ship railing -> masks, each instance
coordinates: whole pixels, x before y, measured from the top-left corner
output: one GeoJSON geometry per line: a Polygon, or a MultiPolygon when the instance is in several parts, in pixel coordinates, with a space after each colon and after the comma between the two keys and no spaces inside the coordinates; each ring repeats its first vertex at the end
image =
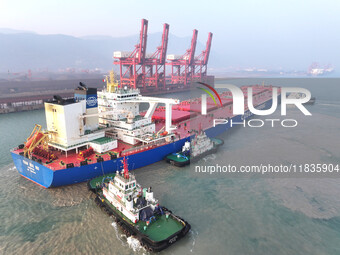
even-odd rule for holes
{"type": "MultiPolygon", "coordinates": [[[[160,146],[165,145],[170,143],[171,142],[163,141],[156,141],[156,142],[140,146],[127,149],[121,152],[121,156],[125,156],[142,151],[153,149],[160,146]]],[[[174,142],[178,140],[178,138],[177,138],[173,140],[174,142]]]]}
{"type": "MultiPolygon", "coordinates": [[[[157,141],[151,144],[148,144],[137,147],[130,148],[122,151],[121,153],[121,157],[131,155],[132,153],[136,153],[141,151],[150,150],[161,146],[166,145],[173,142],[180,140],[180,138],[176,137],[176,138],[168,142],[163,140],[157,141]]],[[[52,170],[57,170],[66,169],[66,164],[62,166],[54,167],[47,165],[49,164],[43,164],[47,167],[52,170]]],[[[78,163],[74,163],[74,167],[79,167],[81,166],[80,162],[76,162],[78,163]]],[[[88,164],[93,164],[98,162],[88,162],[88,164]]]]}

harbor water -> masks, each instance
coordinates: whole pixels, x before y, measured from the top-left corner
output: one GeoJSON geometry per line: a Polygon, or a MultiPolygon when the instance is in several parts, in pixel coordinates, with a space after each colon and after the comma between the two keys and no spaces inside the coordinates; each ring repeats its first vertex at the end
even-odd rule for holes
{"type": "MultiPolygon", "coordinates": [[[[194,167],[177,168],[162,162],[154,164],[134,171],[138,181],[144,187],[152,186],[155,196],[162,204],[189,222],[193,228],[187,236],[171,247],[161,252],[161,254],[260,254],[274,254],[278,255],[293,254],[340,254],[340,177],[340,173],[318,177],[307,175],[296,178],[292,176],[272,176],[268,178],[258,175],[244,178],[225,175],[206,175],[194,173],[194,167]]],[[[94,195],[87,190],[86,183],[51,189],[44,189],[20,176],[11,160],[10,149],[24,142],[37,122],[46,127],[44,110],[0,115],[0,254],[149,254],[132,238],[127,238],[110,217],[97,207],[94,201],[94,195]]],[[[276,164],[282,164],[299,162],[314,163],[340,164],[340,79],[308,79],[232,79],[215,81],[222,84],[248,85],[266,83],[280,86],[301,87],[308,88],[317,99],[315,105],[307,106],[312,116],[304,116],[298,109],[288,109],[288,117],[297,119],[299,123],[296,128],[271,127],[267,125],[261,128],[236,128],[220,136],[225,142],[222,148],[215,154],[202,159],[196,164],[208,164],[212,162],[239,164],[257,164],[269,162],[276,164]]],[[[188,95],[173,94],[167,96],[184,98],[188,95]]]]}

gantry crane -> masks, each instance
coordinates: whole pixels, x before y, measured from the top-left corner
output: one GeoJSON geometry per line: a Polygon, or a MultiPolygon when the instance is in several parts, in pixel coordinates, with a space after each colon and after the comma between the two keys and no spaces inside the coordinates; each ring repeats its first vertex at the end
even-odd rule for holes
{"type": "Polygon", "coordinates": [[[145,82],[145,66],[144,64],[146,51],[148,22],[146,19],[142,19],[140,35],[139,42],[135,47],[134,51],[130,52],[126,52],[118,51],[114,52],[114,58],[119,60],[114,60],[114,64],[119,65],[120,69],[120,86],[124,86],[126,85],[135,88],[142,86],[144,86],[145,82]]]}
{"type": "Polygon", "coordinates": [[[195,29],[194,31],[193,29],[193,34],[190,47],[186,52],[184,55],[180,56],[173,55],[168,55],[166,59],[170,61],[171,62],[167,64],[171,66],[171,84],[181,84],[186,85],[191,84],[194,71],[194,58],[197,40],[198,31],[195,29]]]}
{"type": "Polygon", "coordinates": [[[132,52],[126,52],[118,51],[114,52],[114,64],[119,65],[120,87],[128,86],[136,89],[140,89],[142,93],[157,92],[161,93],[165,91],[178,89],[187,89],[190,84],[194,82],[208,82],[213,84],[213,76],[207,76],[207,66],[210,52],[212,37],[212,33],[209,34],[206,47],[199,56],[195,58],[195,52],[196,48],[198,31],[194,29],[190,46],[183,55],[167,55],[169,28],[169,24],[164,24],[161,44],[152,55],[146,55],[148,21],[142,18],[139,42],[132,52]],[[167,69],[172,69],[169,77],[166,74],[167,69]]]}
{"type": "Polygon", "coordinates": [[[156,52],[151,55],[151,56],[146,58],[145,61],[146,72],[145,77],[146,77],[145,81],[145,86],[150,87],[155,87],[158,89],[159,87],[164,88],[165,88],[166,84],[165,75],[165,66],[167,49],[168,45],[169,25],[165,23],[163,26],[163,29],[161,45],[157,48],[156,52]]]}
{"type": "Polygon", "coordinates": [[[205,50],[203,50],[199,56],[195,58],[194,65],[193,81],[198,82],[206,82],[207,78],[207,66],[209,58],[212,40],[213,34],[210,32],[208,35],[208,37],[206,45],[205,50]]]}

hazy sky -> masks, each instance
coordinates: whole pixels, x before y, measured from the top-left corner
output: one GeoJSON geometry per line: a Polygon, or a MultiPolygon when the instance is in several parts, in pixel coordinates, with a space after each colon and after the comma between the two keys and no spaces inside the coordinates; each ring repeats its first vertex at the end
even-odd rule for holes
{"type": "Polygon", "coordinates": [[[253,63],[259,66],[305,68],[312,62],[316,61],[325,64],[330,63],[340,66],[340,0],[227,0],[223,1],[209,0],[202,1],[198,0],[189,1],[179,0],[158,1],[152,0],[124,0],[120,1],[98,0],[71,0],[67,1],[59,0],[0,0],[0,28],[8,28],[33,31],[42,34],[64,34],[76,36],[95,35],[107,35],[117,37],[138,34],[140,29],[140,21],[143,17],[149,20],[149,33],[161,32],[163,23],[170,23],[170,33],[179,36],[191,36],[194,28],[199,29],[198,40],[205,44],[208,32],[214,32],[213,47],[214,55],[223,53],[224,63],[235,65],[249,65],[253,63]]]}
{"type": "Polygon", "coordinates": [[[67,1],[59,0],[0,0],[0,27],[35,31],[42,34],[52,34],[59,33],[77,36],[90,35],[100,35],[121,36],[134,34],[139,31],[139,19],[144,18],[149,19],[149,32],[160,31],[164,22],[170,23],[171,33],[181,36],[191,35],[192,28],[197,28],[202,35],[210,31],[222,34],[226,37],[246,33],[265,33],[272,32],[287,33],[292,36],[296,34],[322,30],[330,32],[340,31],[340,0],[232,0],[218,1],[208,0],[202,1],[198,0],[190,1],[176,0],[162,1],[140,0],[136,1],[128,0],[123,1],[96,0],[71,0],[67,1]]]}

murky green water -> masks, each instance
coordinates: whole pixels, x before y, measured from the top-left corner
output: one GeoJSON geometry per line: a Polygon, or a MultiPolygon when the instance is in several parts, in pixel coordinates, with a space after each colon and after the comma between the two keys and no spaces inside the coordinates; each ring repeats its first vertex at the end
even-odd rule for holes
{"type": "MultiPolygon", "coordinates": [[[[144,186],[152,186],[156,197],[167,207],[188,221],[192,226],[192,230],[188,236],[162,253],[167,254],[321,254],[340,254],[340,178],[263,178],[256,176],[252,178],[230,178],[226,176],[207,177],[193,174],[192,168],[188,167],[180,169],[160,162],[135,171],[138,181],[144,186]]],[[[0,254],[7,254],[142,254],[147,252],[137,247],[136,251],[131,246],[132,240],[128,240],[107,215],[96,206],[93,195],[87,191],[86,184],[82,184],[46,190],[20,177],[11,161],[9,149],[24,141],[36,122],[45,125],[44,111],[0,115],[0,254]]],[[[201,163],[213,161],[256,163],[274,158],[276,163],[314,160],[322,162],[340,163],[340,83],[335,79],[285,79],[274,81],[285,86],[307,87],[317,99],[317,104],[308,108],[314,115],[308,119],[300,117],[299,126],[293,130],[265,128],[261,129],[239,128],[221,136],[226,142],[217,154],[205,158],[201,163]]],[[[250,81],[243,80],[238,82],[250,85],[250,81]]],[[[299,115],[297,111],[292,110],[293,117],[299,115]]]]}

